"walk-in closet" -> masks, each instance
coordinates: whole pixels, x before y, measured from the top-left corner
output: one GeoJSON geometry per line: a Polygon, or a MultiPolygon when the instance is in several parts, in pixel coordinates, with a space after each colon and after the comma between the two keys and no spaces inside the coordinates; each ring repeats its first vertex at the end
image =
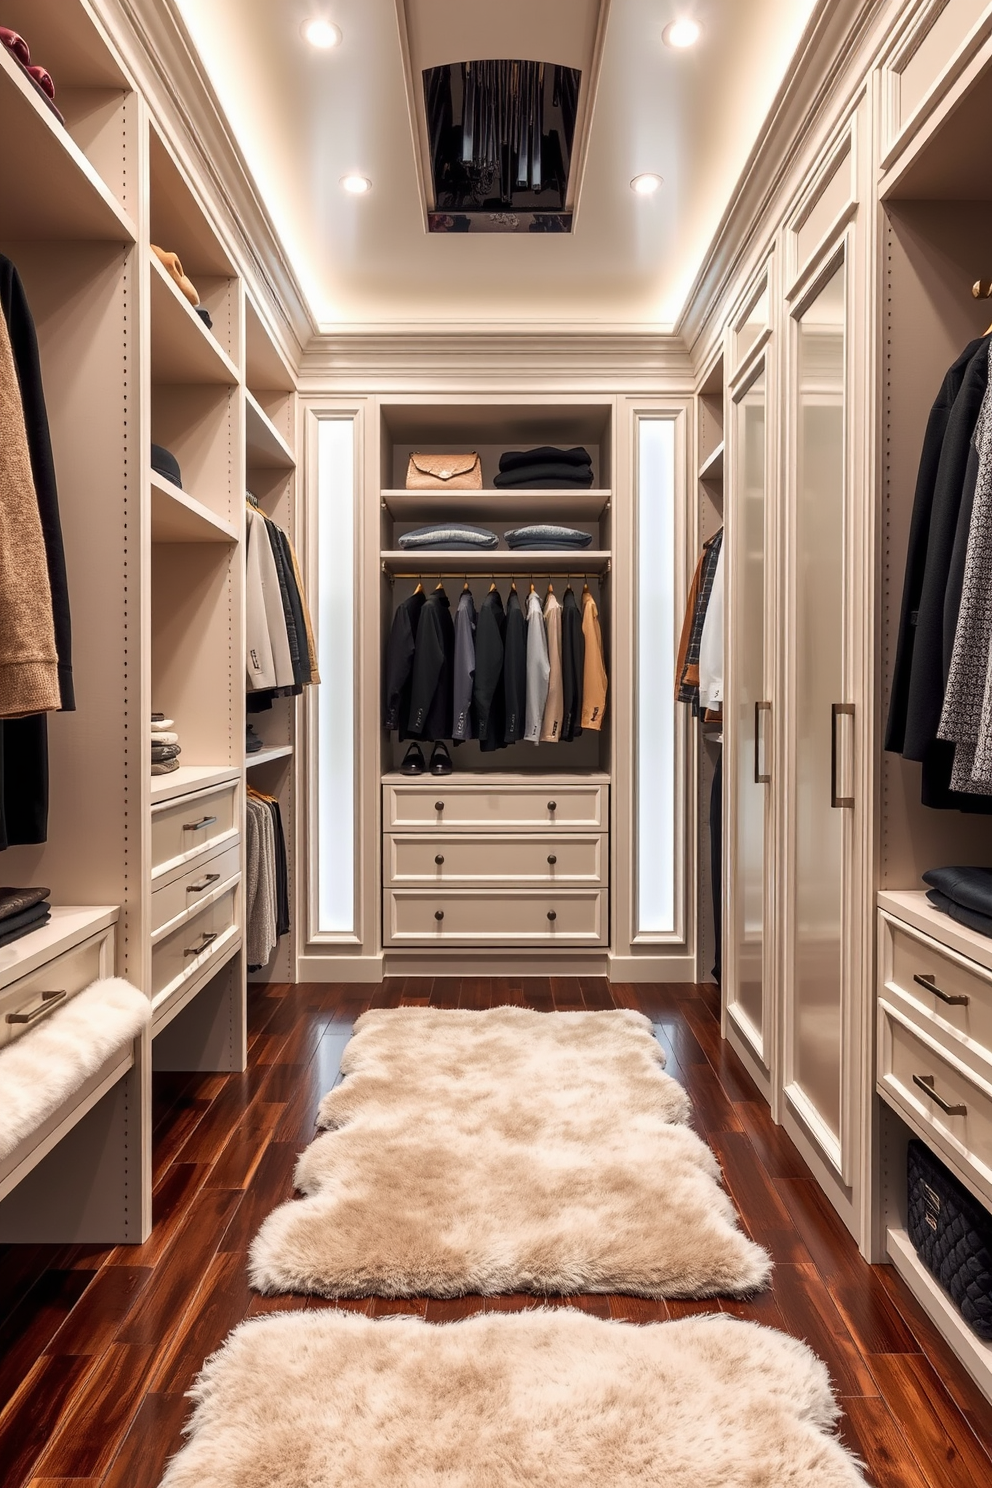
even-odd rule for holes
{"type": "Polygon", "coordinates": [[[0,1391],[2,1488],[480,1488],[490,1484],[974,1488],[992,1478],[992,4],[985,0],[504,0],[0,0],[0,1391]]]}

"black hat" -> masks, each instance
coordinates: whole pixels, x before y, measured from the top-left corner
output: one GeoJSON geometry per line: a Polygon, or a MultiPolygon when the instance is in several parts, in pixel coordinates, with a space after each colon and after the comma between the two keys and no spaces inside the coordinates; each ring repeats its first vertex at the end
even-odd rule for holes
{"type": "Polygon", "coordinates": [[[174,455],[164,447],[151,443],[151,466],[154,471],[181,489],[182,485],[180,466],[174,455]]]}

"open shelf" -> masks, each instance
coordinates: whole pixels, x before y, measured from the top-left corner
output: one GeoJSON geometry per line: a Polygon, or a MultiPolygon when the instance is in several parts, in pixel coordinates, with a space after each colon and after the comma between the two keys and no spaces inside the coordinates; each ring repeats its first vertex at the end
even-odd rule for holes
{"type": "Polygon", "coordinates": [[[382,506],[394,519],[431,521],[449,519],[457,508],[458,520],[473,521],[477,519],[502,520],[519,526],[540,519],[565,523],[569,520],[599,521],[610,506],[612,493],[608,490],[550,491],[511,490],[449,491],[387,490],[381,492],[382,506]]]}
{"type": "Polygon", "coordinates": [[[151,476],[151,537],[153,542],[162,543],[206,542],[211,543],[234,543],[238,541],[238,534],[235,529],[196,500],[153,470],[151,476]]]}
{"type": "Polygon", "coordinates": [[[59,955],[116,923],[119,917],[119,908],[115,906],[78,907],[74,906],[52,906],[50,921],[24,937],[0,948],[0,979],[5,986],[32,972],[59,955]]]}
{"type": "Polygon", "coordinates": [[[151,778],[151,796],[153,804],[234,779],[240,775],[240,768],[231,766],[181,766],[179,770],[151,778]]]}
{"type": "Polygon", "coordinates": [[[724,456],[725,446],[722,440],[718,445],[699,467],[698,478],[701,481],[713,482],[722,481],[724,474],[724,456]]]}
{"type": "Polygon", "coordinates": [[[992,1399],[992,1344],[979,1338],[967,1324],[948,1295],[919,1259],[906,1230],[890,1227],[885,1235],[889,1258],[902,1279],[984,1393],[992,1399]]]}
{"type": "Polygon", "coordinates": [[[245,395],[246,405],[246,456],[248,468],[293,470],[297,464],[291,449],[253,394],[246,389],[245,395]]]}
{"type": "Polygon", "coordinates": [[[281,759],[291,757],[294,752],[293,746],[289,744],[277,746],[266,746],[261,750],[246,756],[245,764],[247,769],[281,759]]]}
{"type": "Polygon", "coordinates": [[[136,226],[64,126],[60,124],[6,48],[0,47],[0,135],[8,144],[0,154],[0,199],[3,203],[2,231],[5,238],[104,240],[129,243],[137,240],[136,226]]]}
{"type": "Polygon", "coordinates": [[[245,295],[246,385],[256,394],[260,389],[291,393],[295,391],[295,380],[291,370],[274,342],[261,314],[256,307],[250,295],[245,295]]]}
{"type": "Polygon", "coordinates": [[[152,330],[151,345],[151,369],[153,382],[164,383],[237,385],[240,380],[238,370],[154,255],[150,253],[152,330]]]}
{"type": "Polygon", "coordinates": [[[497,549],[484,551],[423,551],[412,553],[401,550],[388,550],[381,553],[382,570],[388,574],[428,575],[499,574],[506,576],[555,573],[575,575],[607,573],[610,569],[611,552],[587,549],[577,552],[497,549]]]}

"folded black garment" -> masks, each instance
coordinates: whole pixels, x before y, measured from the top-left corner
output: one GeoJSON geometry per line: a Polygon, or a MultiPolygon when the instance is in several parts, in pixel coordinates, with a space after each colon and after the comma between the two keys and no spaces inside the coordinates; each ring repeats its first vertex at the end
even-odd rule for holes
{"type": "Polygon", "coordinates": [[[0,923],[0,945],[4,945],[25,935],[47,923],[51,918],[49,902],[39,902],[19,914],[11,916],[0,923]]]}
{"type": "Polygon", "coordinates": [[[550,489],[548,482],[562,483],[560,488],[587,489],[593,486],[593,473],[590,465],[549,464],[526,465],[494,476],[494,486],[498,489],[550,489]]]}
{"type": "Polygon", "coordinates": [[[174,745],[153,745],[151,749],[151,758],[153,763],[160,763],[175,759],[182,753],[181,748],[178,744],[174,745]]]}
{"type": "Polygon", "coordinates": [[[988,916],[962,906],[936,889],[930,889],[927,894],[928,900],[939,910],[945,913],[954,921],[980,934],[992,938],[992,916],[988,916]]]}
{"type": "Polygon", "coordinates": [[[541,463],[561,464],[578,466],[591,465],[591,458],[587,450],[582,447],[575,447],[568,449],[546,446],[524,451],[509,451],[500,456],[499,471],[504,472],[541,463]]]}
{"type": "Polygon", "coordinates": [[[973,867],[946,867],[929,870],[922,875],[924,882],[964,908],[992,918],[992,868],[973,867]]]}
{"type": "Polygon", "coordinates": [[[28,909],[49,898],[50,889],[46,887],[30,887],[26,888],[0,887],[0,923],[28,909]]]}

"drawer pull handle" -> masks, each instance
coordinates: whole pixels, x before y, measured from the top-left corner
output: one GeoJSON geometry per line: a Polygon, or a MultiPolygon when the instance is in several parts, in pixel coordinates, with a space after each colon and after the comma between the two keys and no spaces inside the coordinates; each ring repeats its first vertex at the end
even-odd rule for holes
{"type": "Polygon", "coordinates": [[[436,855],[434,860],[437,865],[443,865],[445,860],[443,854],[436,855]]]}
{"type": "Polygon", "coordinates": [[[547,804],[547,808],[550,813],[554,813],[557,809],[557,802],[553,800],[549,800],[547,804]]]}
{"type": "Polygon", "coordinates": [[[436,921],[441,922],[444,918],[444,912],[440,910],[436,911],[434,916],[436,921]]]}
{"type": "Polygon", "coordinates": [[[937,1105],[946,1115],[967,1115],[967,1106],[963,1104],[952,1105],[944,1100],[936,1091],[934,1087],[934,1076],[929,1075],[923,1076],[914,1074],[912,1078],[914,1084],[923,1090],[937,1105]]]}
{"type": "Polygon", "coordinates": [[[553,866],[557,863],[557,858],[555,854],[549,854],[547,860],[548,864],[553,866]]]}
{"type": "Polygon", "coordinates": [[[216,816],[206,816],[195,822],[187,823],[183,824],[183,831],[197,831],[202,830],[211,825],[216,823],[218,819],[216,816]]]}
{"type": "Polygon", "coordinates": [[[932,993],[945,1004],[965,1006],[969,1005],[969,998],[964,995],[949,995],[936,985],[934,974],[916,974],[913,981],[932,993]]]}
{"type": "Polygon", "coordinates": [[[189,947],[184,950],[184,957],[194,956],[198,955],[203,951],[218,938],[219,932],[206,932],[202,936],[199,944],[189,947]]]}
{"type": "Polygon", "coordinates": [[[554,922],[557,918],[557,914],[553,909],[547,912],[547,917],[550,922],[554,922]]]}
{"type": "Polygon", "coordinates": [[[187,893],[199,893],[204,891],[213,883],[220,879],[220,873],[209,873],[197,882],[187,886],[187,893]]]}
{"type": "Polygon", "coordinates": [[[439,813],[443,812],[445,808],[445,803],[442,801],[435,801],[435,811],[439,813]]]}
{"type": "Polygon", "coordinates": [[[10,1013],[6,1015],[6,1023],[13,1025],[30,1024],[54,1011],[57,1006],[66,999],[68,994],[66,990],[41,992],[42,1003],[29,1012],[10,1013]]]}

